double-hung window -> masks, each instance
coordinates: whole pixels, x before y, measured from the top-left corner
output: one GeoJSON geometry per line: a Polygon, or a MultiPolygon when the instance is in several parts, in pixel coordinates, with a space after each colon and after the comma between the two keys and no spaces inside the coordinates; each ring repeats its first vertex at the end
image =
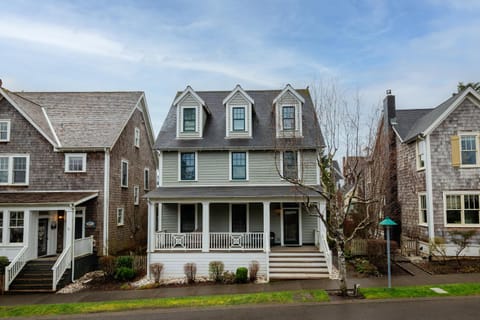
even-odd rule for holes
{"type": "Polygon", "coordinates": [[[22,155],[4,156],[0,155],[0,184],[7,185],[23,185],[28,184],[29,157],[22,155]]]}
{"type": "Polygon", "coordinates": [[[8,142],[10,139],[10,120],[0,120],[0,142],[8,142]]]}
{"type": "Polygon", "coordinates": [[[475,135],[462,135],[461,138],[461,161],[462,165],[476,165],[477,163],[477,136],[475,135]]]}
{"type": "Polygon", "coordinates": [[[140,147],[140,129],[136,127],[135,126],[134,133],[134,146],[138,148],[140,147]]]}
{"type": "Polygon", "coordinates": [[[419,197],[419,224],[425,225],[426,223],[427,225],[427,204],[426,195],[424,194],[420,194],[419,197]]]}
{"type": "Polygon", "coordinates": [[[86,172],[86,154],[84,153],[82,154],[65,154],[65,172],[86,172]]]}
{"type": "Polygon", "coordinates": [[[139,191],[139,186],[135,185],[134,188],[134,205],[139,205],[139,196],[140,198],[139,191]]]}
{"type": "Polygon", "coordinates": [[[149,168],[145,168],[144,171],[144,190],[148,190],[150,189],[149,174],[149,168]]]}
{"type": "Polygon", "coordinates": [[[188,152],[184,153],[181,153],[180,156],[181,157],[180,162],[180,176],[181,180],[190,181],[192,181],[196,179],[196,165],[195,152],[188,152]]]}
{"type": "Polygon", "coordinates": [[[232,180],[247,180],[247,153],[245,152],[232,152],[231,155],[231,176],[232,180]]]}
{"type": "Polygon", "coordinates": [[[128,187],[128,161],[126,160],[122,160],[121,163],[121,187],[128,187]]]}
{"type": "Polygon", "coordinates": [[[293,106],[283,106],[282,109],[282,126],[283,130],[289,131],[291,130],[295,130],[295,107],[293,106]]]}
{"type": "Polygon", "coordinates": [[[451,194],[445,196],[446,204],[446,221],[447,225],[451,226],[460,225],[480,225],[480,217],[479,194],[451,194]]]}
{"type": "Polygon", "coordinates": [[[196,130],[196,108],[183,108],[183,132],[195,132],[196,130]]]}
{"type": "Polygon", "coordinates": [[[124,224],[124,208],[117,208],[117,226],[123,226],[124,224]]]}
{"type": "Polygon", "coordinates": [[[22,211],[10,211],[10,220],[9,229],[10,233],[9,240],[10,243],[21,243],[23,242],[24,234],[24,212],[22,211]]]}
{"type": "Polygon", "coordinates": [[[425,141],[423,140],[419,140],[417,143],[417,168],[418,170],[426,168],[425,167],[425,141]]]}
{"type": "Polygon", "coordinates": [[[233,107],[232,110],[232,121],[233,131],[245,131],[245,107],[233,107]]]}
{"type": "Polygon", "coordinates": [[[283,167],[282,165],[283,173],[283,177],[286,179],[298,179],[298,169],[297,156],[297,152],[293,151],[287,151],[283,152],[283,167]]]}

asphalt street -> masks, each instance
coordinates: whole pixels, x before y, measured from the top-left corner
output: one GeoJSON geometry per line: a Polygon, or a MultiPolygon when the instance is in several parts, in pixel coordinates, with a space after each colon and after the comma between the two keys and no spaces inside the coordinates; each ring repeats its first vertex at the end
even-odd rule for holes
{"type": "Polygon", "coordinates": [[[480,296],[474,297],[463,297],[428,299],[376,301],[333,302],[320,304],[270,305],[255,305],[221,308],[171,309],[167,310],[155,309],[140,310],[128,312],[107,313],[58,317],[44,317],[40,319],[113,319],[117,320],[130,319],[152,320],[163,319],[175,320],[190,319],[202,320],[221,319],[235,320],[240,319],[273,319],[277,320],[290,319],[308,320],[312,319],[371,320],[403,320],[407,319],[412,320],[420,319],[425,320],[431,319],[438,320],[450,319],[461,320],[479,319],[480,309],[480,296]]]}

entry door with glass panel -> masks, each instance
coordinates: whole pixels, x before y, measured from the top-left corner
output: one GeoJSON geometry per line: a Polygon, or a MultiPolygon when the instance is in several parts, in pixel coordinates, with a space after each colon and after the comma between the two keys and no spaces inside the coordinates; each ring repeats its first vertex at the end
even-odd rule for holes
{"type": "Polygon", "coordinates": [[[43,256],[47,255],[48,234],[48,218],[42,218],[38,220],[38,247],[37,255],[39,256],[43,256]]]}
{"type": "Polygon", "coordinates": [[[284,231],[284,245],[299,245],[299,213],[298,209],[283,209],[284,231]]]}

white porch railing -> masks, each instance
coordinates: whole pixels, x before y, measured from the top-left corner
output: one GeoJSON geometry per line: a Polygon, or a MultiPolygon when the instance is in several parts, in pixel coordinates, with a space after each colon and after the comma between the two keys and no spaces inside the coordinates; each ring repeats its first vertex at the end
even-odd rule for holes
{"type": "Polygon", "coordinates": [[[24,246],[12,261],[5,269],[5,291],[8,291],[10,285],[23,268],[27,262],[31,259],[31,250],[28,246],[24,246]]]}
{"type": "Polygon", "coordinates": [[[189,250],[202,250],[202,232],[180,233],[174,233],[156,232],[155,235],[155,250],[172,250],[176,249],[189,250]]]}
{"type": "Polygon", "coordinates": [[[324,253],[325,258],[328,270],[330,275],[332,274],[332,254],[327,241],[326,236],[326,232],[325,228],[320,228],[322,229],[321,231],[317,230],[314,230],[315,234],[315,245],[320,251],[324,253]]]}
{"type": "Polygon", "coordinates": [[[88,255],[93,253],[93,236],[88,237],[79,239],[76,239],[74,243],[74,257],[76,258],[82,256],[88,255]]]}
{"type": "Polygon", "coordinates": [[[227,233],[218,232],[214,233],[210,233],[210,250],[232,250],[236,249],[243,250],[263,250],[263,232],[232,233],[227,233]]]}
{"type": "Polygon", "coordinates": [[[69,246],[65,248],[64,249],[52,268],[53,274],[52,286],[52,290],[55,291],[58,283],[66,270],[67,269],[71,267],[72,257],[72,248],[73,247],[69,246]]]}

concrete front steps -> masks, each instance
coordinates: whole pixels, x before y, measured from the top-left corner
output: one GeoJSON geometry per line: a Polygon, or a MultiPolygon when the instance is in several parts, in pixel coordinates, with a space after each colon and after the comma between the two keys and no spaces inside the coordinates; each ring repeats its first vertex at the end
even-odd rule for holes
{"type": "Polygon", "coordinates": [[[300,251],[293,249],[289,250],[283,250],[280,252],[271,252],[269,256],[269,276],[271,280],[280,279],[318,279],[329,278],[329,274],[324,254],[318,251],[300,251]]]}

